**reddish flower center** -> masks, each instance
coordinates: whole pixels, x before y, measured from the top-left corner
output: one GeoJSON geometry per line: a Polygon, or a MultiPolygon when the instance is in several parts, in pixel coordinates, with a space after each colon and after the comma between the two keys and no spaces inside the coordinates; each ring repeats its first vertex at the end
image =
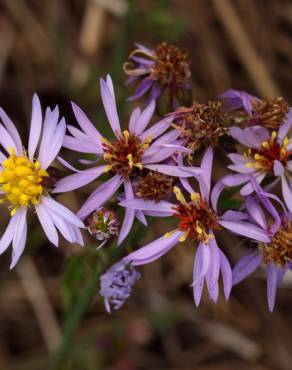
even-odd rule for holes
{"type": "Polygon", "coordinates": [[[290,156],[292,152],[288,151],[287,148],[290,140],[286,136],[280,145],[276,140],[277,135],[276,131],[273,131],[270,140],[262,142],[260,149],[248,149],[248,151],[244,153],[244,156],[253,160],[252,162],[246,162],[245,166],[257,169],[266,171],[273,172],[274,161],[276,160],[280,161],[283,165],[285,167],[290,156]]]}
{"type": "Polygon", "coordinates": [[[192,200],[191,202],[187,202],[179,189],[175,187],[174,189],[176,196],[178,200],[178,204],[175,208],[176,213],[173,215],[179,220],[178,227],[179,230],[184,232],[184,236],[180,239],[183,241],[188,237],[193,240],[198,240],[201,242],[207,243],[212,236],[212,234],[209,234],[210,230],[219,229],[220,227],[216,213],[209,207],[206,201],[202,198],[200,194],[194,192],[191,196],[192,200]]]}
{"type": "Polygon", "coordinates": [[[143,141],[139,138],[132,134],[131,135],[128,131],[124,131],[117,141],[110,142],[105,139],[103,139],[104,160],[108,163],[106,170],[109,171],[113,171],[118,174],[122,175],[126,179],[128,179],[131,173],[136,169],[142,169],[142,156],[145,149],[149,147],[151,139],[147,139],[143,141]]]}

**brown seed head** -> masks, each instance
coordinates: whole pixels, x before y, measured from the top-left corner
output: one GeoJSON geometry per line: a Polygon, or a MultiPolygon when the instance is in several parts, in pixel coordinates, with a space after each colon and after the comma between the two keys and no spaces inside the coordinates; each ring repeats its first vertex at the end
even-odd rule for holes
{"type": "Polygon", "coordinates": [[[275,98],[271,98],[253,102],[253,107],[255,119],[260,122],[261,125],[267,128],[272,129],[278,129],[285,119],[289,109],[288,103],[285,101],[283,97],[277,97],[275,98]]]}
{"type": "Polygon", "coordinates": [[[171,196],[173,188],[173,177],[160,173],[156,171],[149,170],[145,176],[139,176],[136,189],[136,195],[140,198],[147,200],[153,200],[157,202],[162,200],[167,199],[171,196]]]}
{"type": "Polygon", "coordinates": [[[267,244],[261,242],[260,247],[262,248],[264,259],[264,261],[267,265],[270,261],[282,267],[286,267],[287,263],[292,262],[292,223],[289,221],[285,226],[281,227],[278,231],[273,237],[271,242],[267,244]]]}
{"type": "Polygon", "coordinates": [[[186,139],[188,148],[195,152],[207,145],[215,145],[217,142],[220,136],[227,134],[227,127],[224,127],[224,114],[222,110],[222,103],[218,101],[210,101],[206,104],[202,104],[194,103],[191,108],[182,107],[177,110],[175,116],[176,117],[174,127],[180,131],[181,131],[181,136],[186,139]]]}
{"type": "Polygon", "coordinates": [[[171,44],[165,42],[160,43],[155,50],[154,59],[154,64],[151,69],[150,76],[151,79],[157,81],[162,85],[171,87],[176,86],[182,86],[188,82],[189,82],[191,76],[190,65],[188,59],[188,54],[183,52],[177,47],[171,44]]]}

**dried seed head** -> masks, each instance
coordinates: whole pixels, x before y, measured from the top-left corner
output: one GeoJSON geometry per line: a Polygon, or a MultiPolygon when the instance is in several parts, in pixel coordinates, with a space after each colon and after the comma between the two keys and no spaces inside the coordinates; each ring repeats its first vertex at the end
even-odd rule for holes
{"type": "Polygon", "coordinates": [[[139,176],[136,187],[136,195],[141,198],[145,200],[153,200],[157,202],[167,199],[171,196],[173,189],[173,177],[160,173],[156,171],[148,171],[145,176],[139,176]]]}
{"type": "Polygon", "coordinates": [[[289,109],[288,103],[284,99],[283,97],[278,97],[274,98],[260,100],[255,100],[253,103],[254,118],[251,120],[257,122],[257,124],[261,123],[260,124],[265,127],[271,129],[278,129],[285,119],[289,109]]]}
{"type": "Polygon", "coordinates": [[[188,54],[183,52],[177,47],[171,44],[165,42],[160,43],[155,50],[154,57],[154,64],[151,68],[150,77],[152,80],[157,81],[162,85],[171,87],[175,85],[182,86],[189,82],[191,76],[190,65],[188,59],[188,54]]]}
{"type": "Polygon", "coordinates": [[[260,246],[262,248],[264,259],[265,264],[272,262],[284,268],[288,263],[292,262],[292,224],[290,220],[285,226],[281,227],[278,231],[273,237],[270,243],[264,244],[266,243],[261,243],[260,246]]]}
{"type": "Polygon", "coordinates": [[[137,47],[129,56],[128,61],[123,66],[123,70],[129,77],[127,83],[138,82],[137,88],[131,100],[137,99],[148,94],[148,99],[159,101],[158,108],[162,113],[176,108],[180,105],[189,105],[191,98],[191,74],[190,65],[187,54],[174,45],[163,42],[157,46],[155,50],[151,50],[141,45],[136,45],[137,47]]]}
{"type": "Polygon", "coordinates": [[[218,101],[210,101],[206,104],[202,104],[194,103],[191,108],[180,107],[174,114],[175,120],[173,126],[181,132],[181,137],[186,139],[186,144],[188,148],[195,152],[208,145],[215,145],[220,137],[228,133],[228,129],[224,125],[224,120],[225,116],[222,110],[222,103],[218,101]]]}

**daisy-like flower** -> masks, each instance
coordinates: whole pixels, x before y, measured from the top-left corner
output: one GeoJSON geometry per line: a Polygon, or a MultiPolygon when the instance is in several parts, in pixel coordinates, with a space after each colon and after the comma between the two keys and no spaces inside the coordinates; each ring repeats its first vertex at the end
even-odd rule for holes
{"type": "MultiPolygon", "coordinates": [[[[128,130],[122,131],[117,111],[114,90],[111,78],[108,76],[106,81],[101,78],[101,95],[106,114],[111,127],[115,135],[115,139],[110,141],[103,137],[93,125],[81,109],[73,103],[73,110],[82,131],[72,126],[67,126],[72,136],[66,136],[64,142],[65,147],[81,152],[92,153],[103,157],[104,164],[82,171],[76,170],[62,159],[62,162],[76,173],[60,180],[56,186],[53,192],[63,192],[73,190],[85,185],[96,179],[103,173],[109,173],[113,176],[97,188],[89,197],[78,212],[78,216],[83,219],[100,207],[115,194],[123,183],[125,198],[130,200],[134,198],[132,182],[140,173],[143,168],[153,170],[153,164],[164,161],[177,151],[190,152],[186,148],[180,145],[182,141],[177,139],[180,133],[174,130],[162,135],[168,129],[172,119],[168,117],[146,129],[154,112],[155,106],[154,100],[142,111],[138,108],[134,109],[130,118],[128,130]]],[[[130,231],[135,216],[145,223],[145,218],[142,212],[127,208],[119,236],[118,245],[122,242],[130,231]]],[[[159,172],[174,176],[185,175],[185,173],[174,166],[164,164],[159,166],[159,172]]],[[[198,174],[203,171],[197,169],[198,174]]]]}
{"type": "Polygon", "coordinates": [[[125,302],[131,295],[132,287],[136,281],[136,280],[140,278],[140,273],[137,271],[128,263],[122,261],[115,264],[108,269],[100,278],[100,294],[104,299],[105,307],[108,313],[111,313],[111,307],[115,310],[119,309],[123,306],[125,302]]]}
{"type": "Polygon", "coordinates": [[[238,173],[238,175],[229,175],[222,180],[225,185],[230,186],[236,186],[241,184],[245,184],[242,188],[240,192],[244,197],[254,191],[250,181],[250,174],[260,183],[266,178],[268,178],[274,183],[280,180],[282,187],[282,193],[288,209],[292,212],[292,163],[291,159],[292,149],[292,141],[289,133],[292,123],[292,111],[290,111],[286,120],[279,130],[270,132],[268,129],[260,126],[255,126],[243,129],[236,127],[230,127],[230,135],[247,148],[243,154],[228,154],[228,156],[234,164],[227,166],[232,170],[238,173]]]}
{"type": "Polygon", "coordinates": [[[228,90],[219,97],[223,101],[225,110],[235,112],[234,118],[236,121],[241,122],[249,126],[258,125],[274,130],[280,127],[287,117],[289,109],[288,103],[281,97],[265,99],[260,99],[249,94],[243,91],[235,90],[228,90]]]}
{"type": "Polygon", "coordinates": [[[190,94],[191,86],[190,82],[191,76],[190,65],[187,54],[183,52],[177,47],[162,41],[155,50],[151,50],[140,44],[136,44],[136,49],[130,54],[129,59],[123,66],[125,72],[129,77],[127,84],[138,81],[140,82],[134,95],[129,98],[129,100],[134,100],[142,97],[148,93],[151,100],[158,100],[164,92],[169,93],[169,99],[172,108],[177,108],[181,104],[187,103],[190,94]]]}
{"type": "Polygon", "coordinates": [[[274,195],[264,192],[262,188],[254,181],[253,182],[257,197],[248,196],[246,199],[246,219],[250,222],[252,222],[263,230],[270,239],[270,242],[262,242],[258,243],[255,250],[241,258],[235,266],[233,270],[233,285],[237,284],[246,278],[256,270],[262,264],[265,266],[267,279],[267,286],[268,306],[270,311],[273,311],[275,300],[277,287],[281,282],[286,271],[292,268],[292,214],[287,212],[282,204],[283,211],[280,215],[269,199],[273,199],[280,203],[282,202],[274,195]]]}
{"type": "MultiPolygon", "coordinates": [[[[256,226],[242,220],[242,216],[240,212],[229,211],[220,217],[216,210],[217,200],[222,189],[220,184],[215,186],[211,192],[211,174],[213,158],[213,150],[208,148],[202,160],[201,168],[205,170],[200,185],[200,193],[194,191],[187,179],[181,179],[182,184],[189,195],[190,199],[186,200],[182,192],[178,187],[174,187],[174,192],[176,196],[177,202],[173,203],[162,201],[158,203],[137,199],[130,201],[123,201],[121,205],[144,211],[151,212],[156,216],[174,216],[177,220],[177,228],[149,244],[131,253],[123,259],[134,266],[146,264],[156,260],[166,253],[180,242],[184,242],[187,238],[199,245],[198,246],[195,257],[193,275],[193,288],[195,304],[199,305],[201,298],[204,281],[206,281],[207,288],[211,299],[216,303],[219,291],[218,282],[220,270],[223,280],[225,297],[228,299],[232,284],[232,278],[230,265],[224,254],[217,245],[214,233],[219,229],[224,228],[228,229],[237,234],[242,235],[264,242],[269,242],[270,240],[266,233],[256,226]]],[[[192,172],[191,167],[188,171],[192,172]]]]}
{"type": "Polygon", "coordinates": [[[29,209],[34,209],[45,233],[48,238],[54,245],[58,247],[59,239],[57,230],[71,243],[77,242],[83,246],[82,236],[79,228],[84,227],[83,222],[68,209],[51,198],[49,189],[43,184],[49,183],[50,175],[48,169],[58,154],[62,146],[65,134],[66,127],[64,118],[59,121],[59,112],[57,107],[52,111],[47,108],[43,124],[40,103],[36,93],[33,97],[31,123],[28,146],[28,150],[24,149],[20,136],[14,124],[0,107],[0,142],[5,151],[4,153],[0,152],[1,165],[0,170],[0,195],[2,204],[7,204],[10,211],[11,218],[6,229],[0,241],[0,254],[4,252],[12,242],[13,249],[11,267],[12,269],[19,259],[25,247],[27,234],[27,214],[29,209]],[[39,148],[36,154],[38,144],[39,148]]]}

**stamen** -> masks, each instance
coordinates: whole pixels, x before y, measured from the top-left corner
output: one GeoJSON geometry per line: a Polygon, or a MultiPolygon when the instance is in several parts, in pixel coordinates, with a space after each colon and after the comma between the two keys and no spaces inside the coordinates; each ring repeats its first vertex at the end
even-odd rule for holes
{"type": "Polygon", "coordinates": [[[173,190],[178,201],[184,205],[187,206],[187,203],[181,191],[178,187],[175,186],[173,189],[173,190]]]}
{"type": "Polygon", "coordinates": [[[123,134],[124,138],[126,142],[127,143],[129,139],[130,135],[129,131],[125,130],[124,129],[123,134]]]}
{"type": "Polygon", "coordinates": [[[173,230],[173,231],[166,233],[165,233],[163,237],[166,238],[167,238],[173,235],[177,230],[173,230]]]}
{"type": "Polygon", "coordinates": [[[188,236],[190,231],[186,231],[179,239],[180,242],[185,242],[185,240],[186,240],[188,236]]]}
{"type": "Polygon", "coordinates": [[[265,142],[262,142],[261,146],[266,149],[270,149],[270,145],[267,141],[263,141],[265,142]]]}
{"type": "Polygon", "coordinates": [[[201,197],[199,193],[195,192],[194,191],[191,195],[191,198],[193,202],[197,205],[198,205],[201,199],[201,197]]]}
{"type": "Polygon", "coordinates": [[[286,136],[283,141],[283,147],[286,148],[289,144],[290,141],[288,137],[286,136]]]}
{"type": "Polygon", "coordinates": [[[127,157],[130,169],[131,168],[132,170],[133,166],[133,158],[132,154],[128,154],[127,157]]]}
{"type": "Polygon", "coordinates": [[[134,166],[138,168],[140,170],[144,169],[143,168],[143,167],[142,163],[135,163],[134,166]]]}

